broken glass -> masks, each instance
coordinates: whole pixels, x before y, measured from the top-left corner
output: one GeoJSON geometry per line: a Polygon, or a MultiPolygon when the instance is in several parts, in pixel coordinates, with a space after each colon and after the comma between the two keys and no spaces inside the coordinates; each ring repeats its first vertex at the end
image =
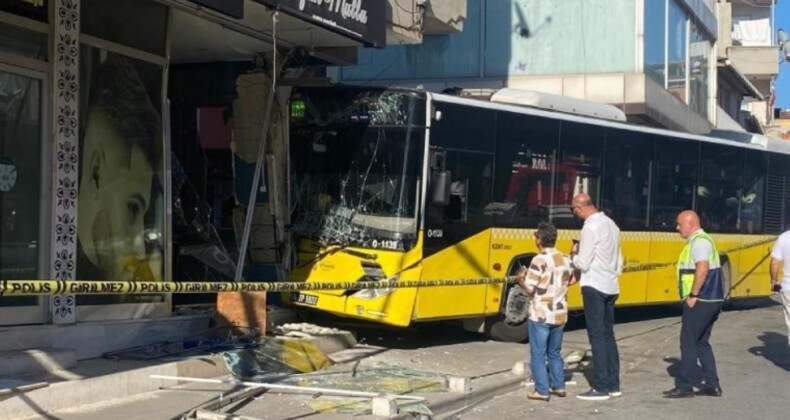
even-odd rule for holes
{"type": "Polygon", "coordinates": [[[255,347],[223,352],[222,354],[228,369],[233,376],[240,378],[262,377],[274,374],[292,374],[312,372],[328,368],[334,364],[328,357],[309,340],[263,337],[255,347]]]}
{"type": "Polygon", "coordinates": [[[235,257],[228,252],[211,220],[211,208],[200,196],[185,172],[184,168],[178,158],[173,153],[171,157],[172,173],[172,187],[173,193],[172,206],[173,214],[172,219],[174,252],[176,275],[179,280],[192,281],[224,281],[233,280],[235,273],[235,257]]]}
{"type": "Polygon", "coordinates": [[[295,119],[292,114],[291,141],[293,194],[294,234],[315,239],[324,244],[402,250],[410,248],[416,240],[416,221],[421,182],[424,145],[423,102],[414,95],[384,90],[355,90],[344,92],[306,89],[294,95],[304,108],[295,119]]]}

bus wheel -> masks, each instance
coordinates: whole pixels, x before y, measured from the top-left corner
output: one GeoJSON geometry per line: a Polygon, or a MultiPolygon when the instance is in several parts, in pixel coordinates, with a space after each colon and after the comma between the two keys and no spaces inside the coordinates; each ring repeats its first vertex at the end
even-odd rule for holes
{"type": "Polygon", "coordinates": [[[491,339],[504,342],[522,342],[526,340],[528,336],[528,330],[526,324],[529,314],[529,298],[521,287],[517,285],[511,285],[506,296],[501,314],[487,318],[485,325],[485,335],[491,339]]]}

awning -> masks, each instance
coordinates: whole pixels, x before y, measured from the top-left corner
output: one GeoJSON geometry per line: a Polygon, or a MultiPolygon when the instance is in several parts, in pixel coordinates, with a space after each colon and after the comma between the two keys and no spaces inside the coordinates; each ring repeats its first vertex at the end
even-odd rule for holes
{"type": "Polygon", "coordinates": [[[743,95],[752,97],[760,101],[765,100],[764,96],[746,77],[730,60],[723,60],[719,62],[718,68],[720,73],[731,80],[742,89],[740,90],[743,95]]]}

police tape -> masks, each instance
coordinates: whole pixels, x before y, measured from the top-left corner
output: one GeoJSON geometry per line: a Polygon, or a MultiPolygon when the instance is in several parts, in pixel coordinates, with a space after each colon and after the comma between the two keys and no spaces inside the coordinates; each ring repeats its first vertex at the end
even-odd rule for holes
{"type": "MultiPolygon", "coordinates": [[[[152,294],[173,293],[182,294],[228,292],[288,292],[338,290],[356,291],[366,289],[408,288],[481,285],[496,284],[511,284],[517,282],[517,275],[497,278],[475,278],[446,280],[442,279],[432,280],[398,281],[384,280],[376,281],[313,282],[309,283],[301,282],[145,282],[125,281],[35,280],[0,280],[0,297],[13,296],[76,295],[101,295],[152,294]]],[[[676,266],[675,262],[636,264],[624,267],[623,273],[650,271],[676,266]]],[[[774,242],[775,237],[750,243],[721,252],[725,254],[737,252],[774,242]]]]}
{"type": "Polygon", "coordinates": [[[145,282],[123,281],[79,281],[35,280],[0,280],[0,296],[85,295],[111,295],[172,293],[183,294],[226,292],[290,292],[305,291],[350,290],[430,287],[461,286],[516,283],[517,276],[496,278],[479,278],[444,280],[391,281],[314,282],[310,283],[300,282],[145,282]]]}

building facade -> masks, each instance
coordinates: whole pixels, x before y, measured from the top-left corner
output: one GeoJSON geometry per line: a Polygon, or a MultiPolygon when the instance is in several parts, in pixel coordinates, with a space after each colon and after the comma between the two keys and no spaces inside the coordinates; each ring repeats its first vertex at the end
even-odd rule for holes
{"type": "MultiPolygon", "coordinates": [[[[230,243],[236,243],[235,209],[246,203],[237,184],[250,186],[250,153],[261,141],[265,102],[276,82],[275,95],[287,94],[278,77],[302,78],[309,84],[322,66],[356,63],[359,47],[382,48],[389,43],[420,43],[425,32],[459,31],[467,2],[432,1],[428,8],[417,1],[386,2],[361,0],[327,3],[287,0],[0,0],[0,112],[3,134],[0,140],[0,280],[85,280],[164,281],[233,278],[234,254],[224,248],[221,228],[231,220],[230,243]],[[192,272],[182,268],[194,260],[203,268],[192,272]],[[195,166],[189,149],[201,155],[195,166]]],[[[96,357],[103,352],[194,331],[207,325],[207,316],[175,317],[173,295],[86,296],[77,293],[46,297],[0,297],[0,349],[8,350],[51,346],[74,349],[78,358],[96,357]]],[[[286,163],[277,135],[266,150],[272,163],[286,163]]],[[[269,198],[262,198],[261,207],[271,207],[269,198]]]]}
{"type": "Polygon", "coordinates": [[[428,36],[421,45],[388,48],[382,51],[364,51],[360,53],[360,65],[340,69],[336,75],[339,80],[350,83],[380,83],[422,87],[431,90],[459,87],[465,89],[497,89],[503,87],[530,89],[619,106],[634,122],[697,133],[710,131],[715,120],[715,58],[712,53],[718,34],[715,2],[698,0],[575,0],[559,2],[540,0],[514,1],[473,0],[468,3],[468,16],[462,34],[428,36]]]}
{"type": "Polygon", "coordinates": [[[717,4],[719,23],[719,38],[716,49],[719,78],[717,90],[718,113],[717,128],[726,130],[765,133],[765,126],[770,125],[773,118],[773,85],[779,70],[780,57],[778,53],[778,44],[775,35],[777,29],[774,24],[773,9],[777,0],[746,1],[742,0],[720,0],[717,4]]]}

